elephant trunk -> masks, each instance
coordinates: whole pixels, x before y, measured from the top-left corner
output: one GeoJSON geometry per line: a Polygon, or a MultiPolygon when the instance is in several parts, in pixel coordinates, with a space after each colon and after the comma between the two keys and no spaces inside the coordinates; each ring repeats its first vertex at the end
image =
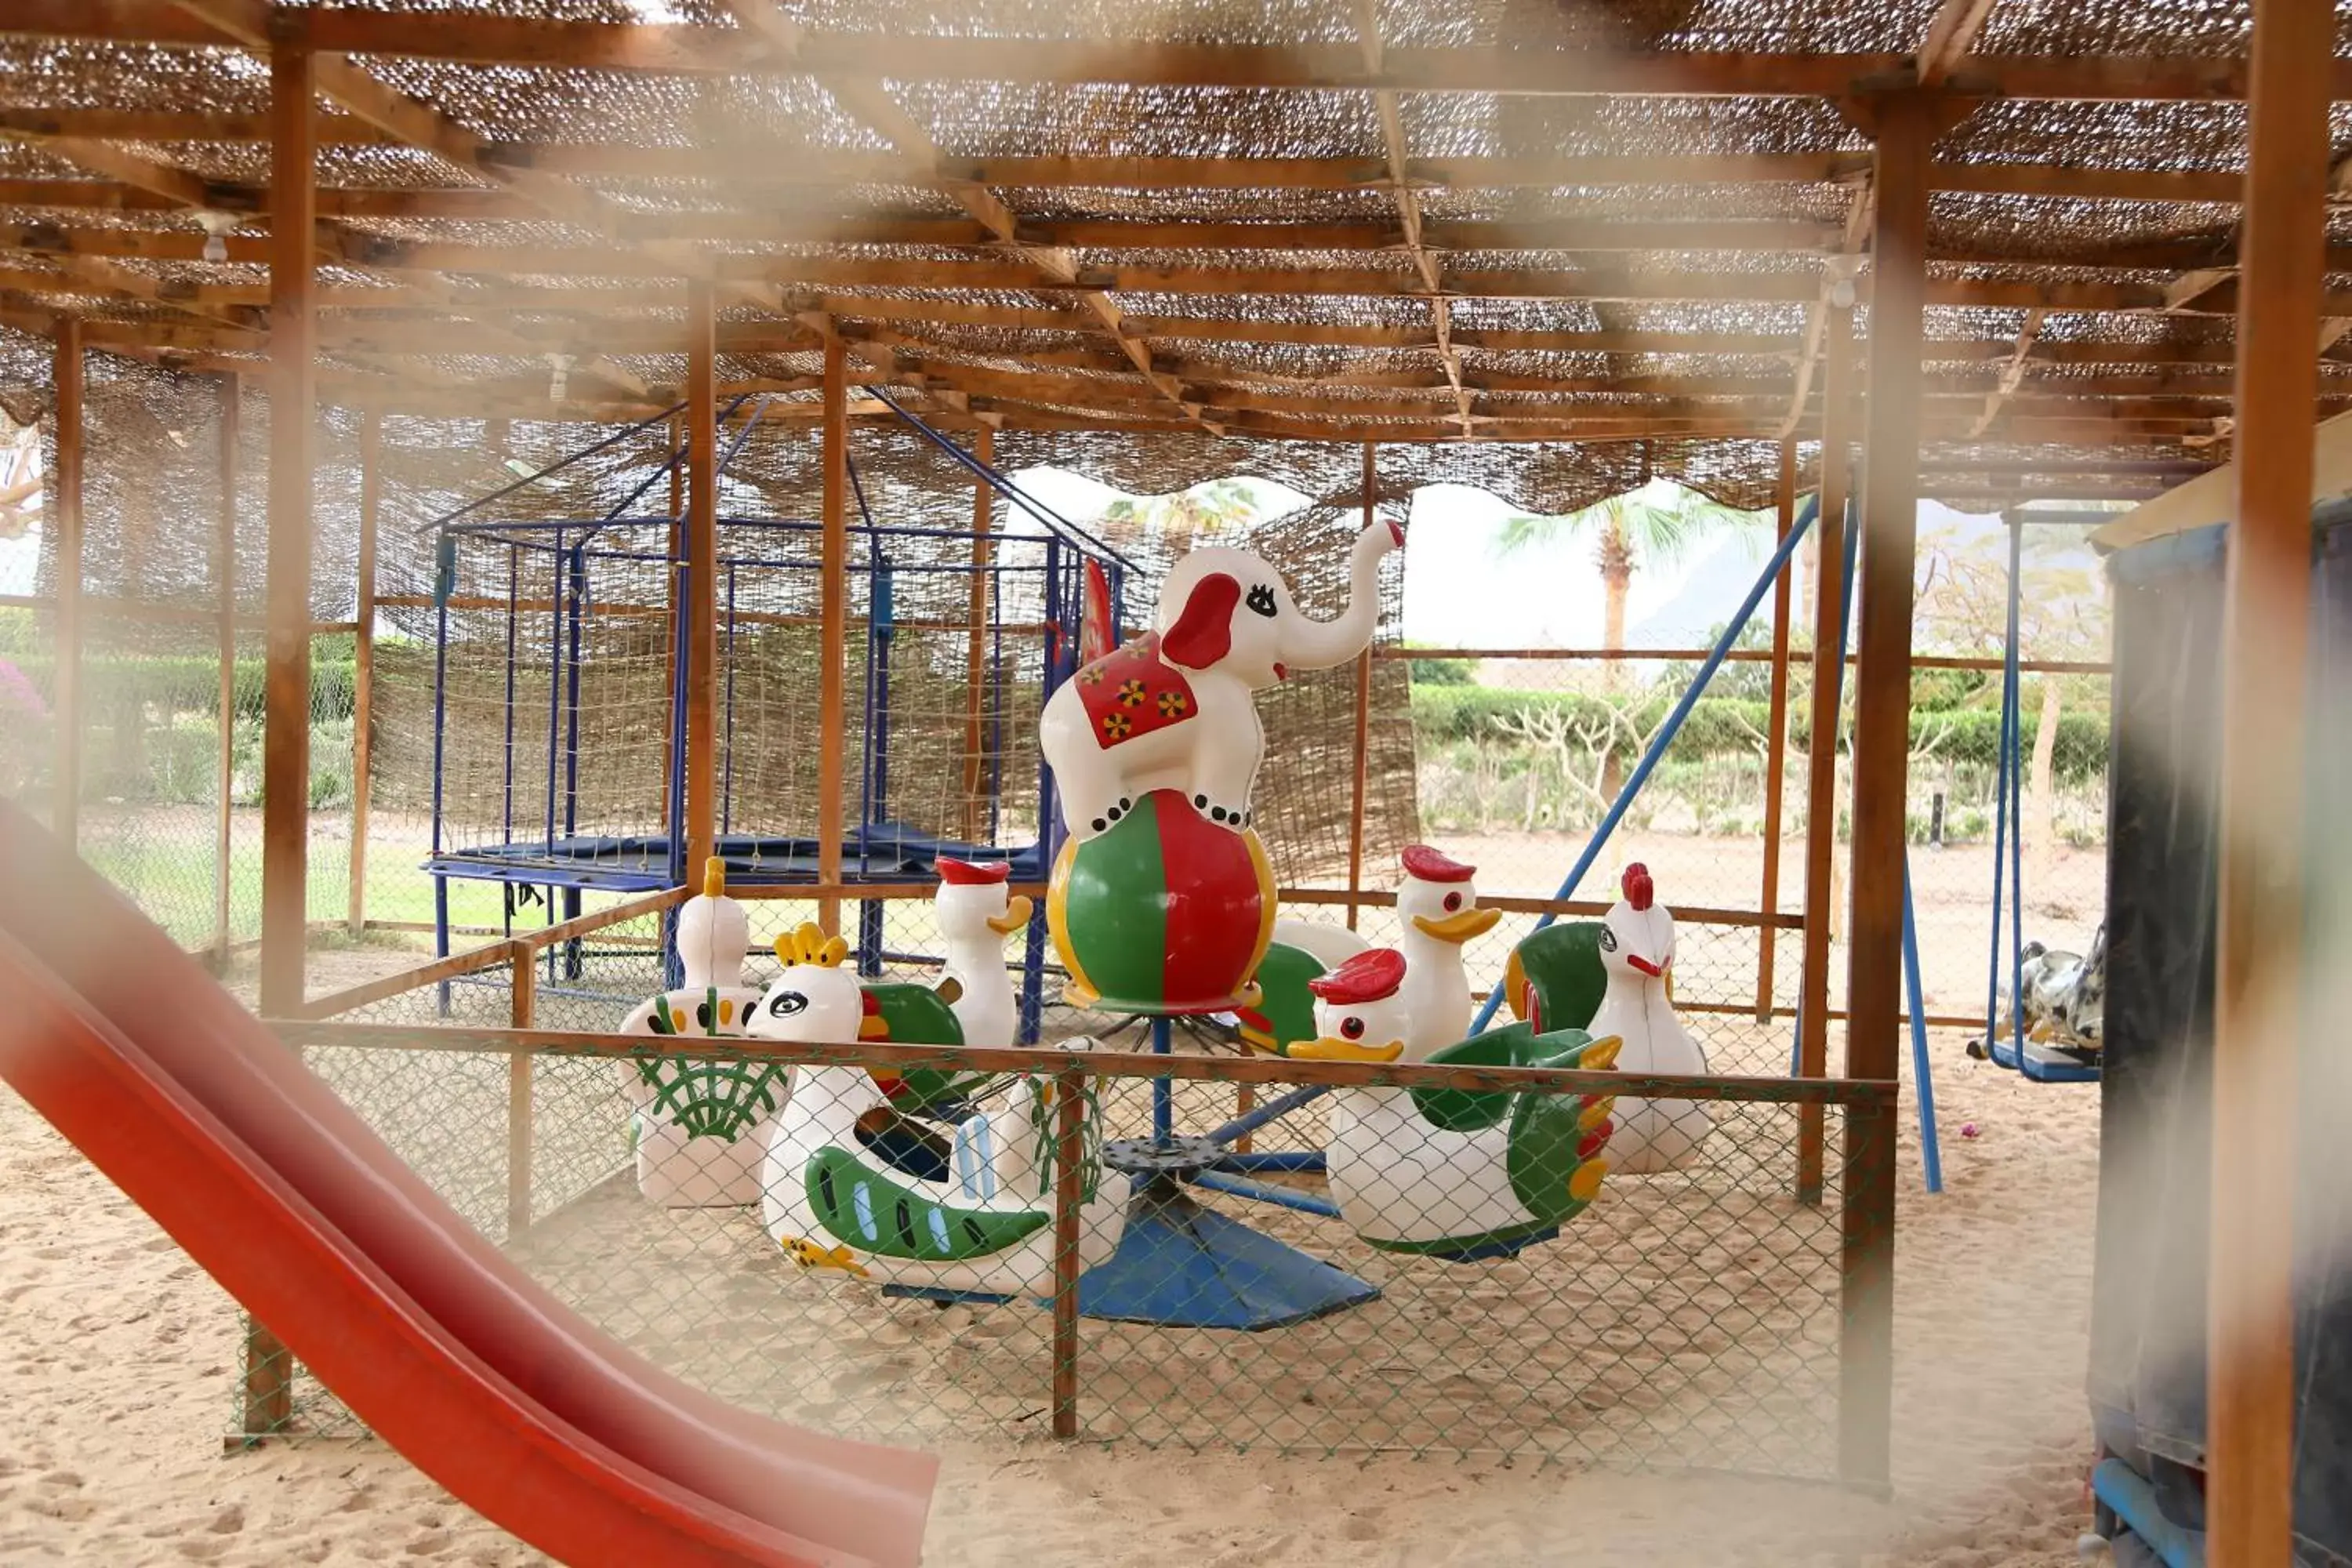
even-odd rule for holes
{"type": "Polygon", "coordinates": [[[1402,530],[1388,521],[1377,521],[1359,537],[1351,552],[1350,598],[1345,612],[1330,621],[1317,621],[1299,616],[1288,620],[1281,642],[1281,658],[1287,667],[1308,669],[1330,668],[1357,656],[1370,644],[1380,614],[1379,574],[1381,559],[1402,543],[1402,530]]]}

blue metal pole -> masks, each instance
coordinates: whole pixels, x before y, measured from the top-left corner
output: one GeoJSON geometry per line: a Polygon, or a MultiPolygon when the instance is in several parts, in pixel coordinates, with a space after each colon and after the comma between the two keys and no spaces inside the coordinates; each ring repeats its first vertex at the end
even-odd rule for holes
{"type": "Polygon", "coordinates": [[[1269,1151],[1230,1153],[1219,1162],[1216,1168],[1221,1171],[1242,1173],[1323,1173],[1327,1168],[1327,1157],[1323,1151],[1269,1151]]]}
{"type": "MultiPolygon", "coordinates": [[[[1172,1097],[1172,1080],[1163,1075],[1152,1080],[1152,1121],[1154,1143],[1164,1147],[1173,1141],[1172,1097]]],[[[1151,1047],[1154,1054],[1165,1056],[1172,1051],[1172,1032],[1171,1019],[1159,1016],[1151,1021],[1151,1047]]]]}
{"type": "MultiPolygon", "coordinates": [[[[514,802],[520,604],[520,546],[509,543],[509,600],[508,609],[504,702],[504,737],[502,761],[502,845],[514,843],[514,802]]],[[[502,900],[504,927],[509,936],[512,934],[512,899],[502,900]]]]}
{"type": "Polygon", "coordinates": [[[719,833],[723,837],[731,830],[731,807],[733,761],[733,701],[736,685],[736,658],[738,569],[731,562],[727,567],[724,625],[725,641],[724,721],[718,730],[718,740],[723,756],[723,780],[719,794],[719,833]]]}
{"type": "Polygon", "coordinates": [[[2022,792],[2023,756],[2019,609],[2021,593],[2022,520],[2011,517],[2011,588],[2009,603],[2008,649],[2005,659],[2009,712],[2007,773],[2010,794],[2011,955],[2012,1047],[2015,1067],[2031,1079],[2041,1077],[2025,1058],[2022,996],[2022,841],[2024,831],[2022,792]]]}
{"type": "Polygon", "coordinates": [[[2016,715],[2011,686],[2015,666],[2021,531],[2012,519],[2007,595],[2005,645],[2000,692],[2000,717],[1993,795],[1996,813],[1996,831],[1985,1045],[1987,1059],[1999,1063],[1998,1046],[2000,1033],[1999,1009],[2005,883],[2009,855],[2010,800],[2009,774],[2016,715]]]}
{"type": "MultiPolygon", "coordinates": [[[[435,673],[431,854],[436,860],[443,849],[446,768],[446,663],[448,644],[448,611],[446,595],[436,609],[436,639],[435,673]]],[[[436,957],[448,957],[450,943],[448,878],[436,870],[435,877],[436,904],[436,957]]],[[[437,990],[438,1015],[446,1016],[450,1001],[450,988],[446,982],[437,990]]]]}
{"type": "MultiPolygon", "coordinates": [[[[1043,1029],[1045,953],[1048,934],[1045,900],[1034,905],[1024,950],[1020,1039],[1024,1046],[1037,1043],[1043,1029]]],[[[1045,544],[1044,622],[1050,630],[1043,640],[1043,669],[1041,705],[1056,691],[1061,679],[1055,638],[1050,628],[1057,626],[1060,612],[1059,542],[1049,536],[1045,544]]],[[[1037,827],[1042,861],[1048,875],[1059,850],[1060,826],[1053,774],[1041,754],[1038,766],[1037,827]]]]}
{"type": "Polygon", "coordinates": [[[558,752],[562,732],[562,700],[564,689],[563,629],[565,536],[559,529],[551,559],[550,649],[550,700],[546,758],[546,782],[543,804],[544,853],[551,858],[555,850],[558,752]]]}
{"type": "Polygon", "coordinates": [[[571,453],[555,463],[420,525],[414,532],[419,536],[435,531],[496,500],[535,483],[591,455],[620,444],[656,424],[661,424],[686,406],[683,401],[592,445],[571,453]]]}
{"type": "Polygon", "coordinates": [[[1328,1091],[1326,1086],[1306,1086],[1278,1097],[1211,1131],[1206,1138],[1214,1144],[1226,1145],[1260,1130],[1295,1110],[1318,1099],[1328,1091]]]}
{"type": "Polygon", "coordinates": [[[564,746],[564,836],[568,840],[578,832],[577,815],[582,666],[581,646],[588,594],[588,577],[584,545],[577,545],[571,553],[570,574],[572,604],[568,613],[569,621],[565,683],[567,712],[564,746]]]}
{"type": "MultiPolygon", "coordinates": [[[[1781,541],[1701,668],[1631,774],[1554,897],[1559,902],[1571,898],[1580,880],[1599,856],[1632,803],[1673,742],[1710,680],[1818,515],[1819,497],[1810,495],[1785,539],[1781,541]]],[[[1504,1001],[1501,987],[1493,988],[1473,1022],[1471,1033],[1483,1032],[1504,1001]]],[[[1532,928],[1538,931],[1555,921],[1555,916],[1546,912],[1532,928]]]]}
{"type": "Polygon", "coordinates": [[[1132,565],[1127,558],[1098,538],[1080,529],[1030,497],[1000,470],[974,458],[898,403],[885,387],[867,385],[865,394],[882,402],[921,436],[1047,529],[1048,534],[1103,555],[1108,560],[1132,565]]]}
{"type": "Polygon", "coordinates": [[[1190,1176],[1191,1184],[1205,1189],[1318,1215],[1337,1218],[1342,1215],[1339,1205],[1331,1201],[1272,1184],[1250,1181],[1235,1176],[1203,1171],[1190,1176]]]}
{"type": "Polygon", "coordinates": [[[1926,1189],[1931,1195],[1942,1192],[1939,1142],[1937,1129],[1931,1062],[1929,1055],[1916,920],[1906,848],[1904,868],[1902,941],[1915,1078],[1916,1088],[1926,1189]]]}

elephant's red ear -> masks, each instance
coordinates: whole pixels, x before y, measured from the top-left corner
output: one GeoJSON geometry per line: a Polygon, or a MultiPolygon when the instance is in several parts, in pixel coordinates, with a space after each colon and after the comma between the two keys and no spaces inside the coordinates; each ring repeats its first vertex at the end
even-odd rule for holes
{"type": "Polygon", "coordinates": [[[1206,669],[1225,658],[1231,647],[1231,618],[1241,599],[1241,584],[1228,574],[1210,574],[1193,586],[1176,622],[1161,637],[1162,653],[1171,662],[1194,669],[1206,669]]]}

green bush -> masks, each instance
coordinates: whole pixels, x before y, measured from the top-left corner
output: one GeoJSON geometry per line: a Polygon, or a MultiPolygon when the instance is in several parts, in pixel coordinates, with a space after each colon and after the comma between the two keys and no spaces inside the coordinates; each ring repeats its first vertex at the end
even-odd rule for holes
{"type": "MultiPolygon", "coordinates": [[[[1504,726],[1507,720],[1527,710],[1559,710],[1589,722],[1601,717],[1604,700],[1579,693],[1529,692],[1479,686],[1416,688],[1412,694],[1413,723],[1424,755],[1449,741],[1475,742],[1488,746],[1522,745],[1504,726]]],[[[1698,700],[1678,736],[1673,752],[1676,757],[1754,757],[1757,735],[1769,731],[1769,704],[1759,700],[1708,697],[1698,700]]],[[[1957,765],[1990,769],[1997,762],[2000,725],[1999,711],[1979,707],[1915,710],[1911,717],[1911,747],[1957,765]]],[[[2081,784],[2105,776],[2108,753],[2108,716],[2103,711],[2077,710],[2062,712],[2053,757],[2053,772],[2061,784],[2081,784]]],[[[1645,734],[1664,718],[1673,698],[1658,691],[1634,700],[1627,717],[1645,734]]],[[[1810,706],[1792,702],[1790,709],[1790,747],[1798,753],[1810,750],[1810,706]]],[[[1621,728],[1614,750],[1628,763],[1639,753],[1635,742],[1621,728]]],[[[2038,716],[2030,701],[2025,714],[2029,756],[2038,716]]]]}
{"type": "MultiPolygon", "coordinates": [[[[219,663],[215,657],[86,655],[82,662],[84,697],[93,713],[137,707],[166,713],[210,711],[218,704],[219,663]]],[[[349,659],[314,658],[311,670],[311,704],[314,720],[349,720],[355,710],[356,664],[349,659]]],[[[266,665],[260,658],[239,658],[234,668],[234,703],[238,715],[260,718],[266,707],[266,665]]],[[[54,696],[54,650],[46,648],[13,660],[48,700],[54,696]]]]}

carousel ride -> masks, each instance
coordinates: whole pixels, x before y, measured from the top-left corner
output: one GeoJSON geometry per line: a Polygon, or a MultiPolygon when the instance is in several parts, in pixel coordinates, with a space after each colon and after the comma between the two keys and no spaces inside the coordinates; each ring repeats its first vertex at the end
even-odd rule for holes
{"type": "MultiPolygon", "coordinates": [[[[1672,1012],[1673,921],[1638,865],[1605,920],[1539,930],[1513,953],[1504,986],[1515,1020],[1480,1033],[1462,950],[1501,918],[1478,903],[1475,868],[1421,845],[1402,852],[1398,945],[1376,948],[1349,930],[1281,917],[1251,800],[1265,747],[1253,695],[1296,670],[1344,664],[1371,641],[1381,559],[1402,544],[1402,530],[1381,521],[1354,542],[1349,608],[1328,622],[1303,616],[1273,567],[1240,549],[1194,550],[1171,571],[1150,631],[1086,663],[1046,702],[1039,745],[1055,778],[1066,832],[1048,882],[1045,921],[1074,1005],[1141,1021],[1163,1055],[1179,1023],[1238,1019],[1246,1047],[1304,1060],[1704,1072],[1706,1058],[1672,1012]]],[[[1507,1257],[1549,1239],[1596,1198],[1609,1172],[1655,1173],[1688,1165],[1713,1128],[1701,1105],[1645,1100],[1620,1113],[1612,1097],[1360,1086],[1299,1088],[1202,1134],[1176,1131],[1171,1077],[1151,1079],[1149,1136],[1109,1140],[1093,1091],[1082,1110],[1079,1312],[1094,1319],[1260,1331],[1346,1310],[1378,1298],[1379,1287],[1202,1201],[1210,1194],[1336,1219],[1373,1248],[1453,1263],[1507,1257]],[[1321,1148],[1258,1151],[1252,1136],[1328,1096],[1321,1148]],[[1263,1177],[1320,1173],[1329,1195],[1263,1177]]],[[[893,1074],[848,1064],[698,1060],[685,1048],[625,1064],[643,1195],[669,1205],[758,1205],[765,1233],[805,1268],[839,1270],[898,1293],[955,1300],[1037,1300],[1053,1290],[1055,1083],[1049,1075],[893,1074]]],[[[1018,1015],[1002,944],[1028,922],[1003,866],[943,862],[937,905],[949,960],[936,987],[862,981],[839,941],[807,926],[774,942],[782,974],[761,990],[744,984],[750,925],[715,866],[676,924],[683,985],[637,1008],[626,1032],[825,1044],[856,1038],[950,1046],[1011,1046],[1018,1015]]]]}

